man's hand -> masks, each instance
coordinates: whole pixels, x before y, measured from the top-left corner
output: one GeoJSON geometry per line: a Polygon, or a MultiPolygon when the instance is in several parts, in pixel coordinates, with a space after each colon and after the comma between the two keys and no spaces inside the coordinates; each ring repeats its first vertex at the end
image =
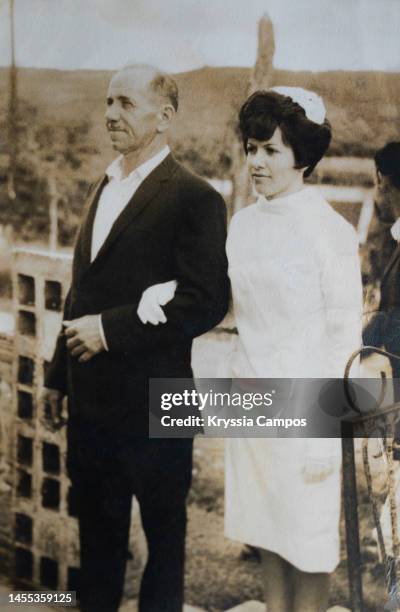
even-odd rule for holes
{"type": "Polygon", "coordinates": [[[69,351],[72,356],[77,357],[79,362],[83,363],[88,361],[94,356],[105,349],[100,332],[100,326],[99,315],[89,315],[69,321],[62,321],[65,328],[64,333],[67,339],[66,343],[69,351]]]}
{"type": "Polygon", "coordinates": [[[63,394],[59,390],[47,388],[43,388],[41,395],[41,401],[48,406],[49,410],[45,411],[49,418],[50,424],[52,429],[57,430],[64,425],[65,421],[62,415],[62,408],[63,394]]]}
{"type": "Polygon", "coordinates": [[[150,323],[157,326],[160,323],[166,323],[167,319],[161,306],[163,306],[173,299],[177,286],[177,281],[175,280],[153,285],[147,288],[142,294],[140,302],[137,311],[138,316],[142,323],[150,323]]]}

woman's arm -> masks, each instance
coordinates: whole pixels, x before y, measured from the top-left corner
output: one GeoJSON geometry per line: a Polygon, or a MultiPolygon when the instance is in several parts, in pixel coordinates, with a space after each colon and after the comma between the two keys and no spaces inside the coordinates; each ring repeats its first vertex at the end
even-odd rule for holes
{"type": "Polygon", "coordinates": [[[329,344],[329,376],[333,378],[343,378],[346,364],[351,354],[362,345],[362,285],[359,254],[359,248],[357,236],[352,227],[348,223],[336,227],[327,246],[322,265],[321,283],[326,325],[326,340],[329,344]]]}
{"type": "MultiPolygon", "coordinates": [[[[346,364],[351,354],[361,346],[362,311],[362,287],[357,235],[351,226],[340,219],[327,230],[321,251],[321,285],[325,323],[326,336],[324,340],[327,344],[329,351],[327,359],[329,367],[328,371],[331,378],[343,378],[346,364]]],[[[307,443],[305,462],[303,473],[306,482],[311,483],[319,482],[330,476],[341,456],[341,443],[339,438],[308,438],[307,443]]],[[[358,375],[353,369],[353,374],[358,375]]]]}

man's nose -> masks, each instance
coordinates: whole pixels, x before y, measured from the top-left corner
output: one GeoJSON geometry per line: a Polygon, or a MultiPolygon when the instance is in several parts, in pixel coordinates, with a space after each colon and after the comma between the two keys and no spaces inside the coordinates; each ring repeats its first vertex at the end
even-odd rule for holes
{"type": "Polygon", "coordinates": [[[105,117],[106,121],[118,121],[119,117],[119,113],[117,108],[115,104],[110,104],[106,106],[105,117]]]}

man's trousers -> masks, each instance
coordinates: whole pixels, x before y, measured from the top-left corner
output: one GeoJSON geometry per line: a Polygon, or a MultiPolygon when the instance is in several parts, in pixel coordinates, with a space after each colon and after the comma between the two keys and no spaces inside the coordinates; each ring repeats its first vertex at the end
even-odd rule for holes
{"type": "Polygon", "coordinates": [[[121,434],[117,435],[91,427],[70,423],[68,435],[68,470],[70,474],[76,499],[80,532],[81,562],[80,593],[81,611],[86,612],[116,612],[121,601],[128,550],[132,495],[138,499],[148,550],[148,558],[142,578],[139,599],[139,612],[181,612],[183,604],[183,591],[186,521],[186,499],[191,483],[192,457],[192,440],[186,439],[169,440],[136,438],[121,434]]]}

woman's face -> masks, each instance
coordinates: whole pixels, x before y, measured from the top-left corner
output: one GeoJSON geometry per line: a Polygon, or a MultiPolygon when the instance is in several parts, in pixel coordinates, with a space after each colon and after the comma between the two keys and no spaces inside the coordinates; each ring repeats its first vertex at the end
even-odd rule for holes
{"type": "Polygon", "coordinates": [[[304,169],[295,169],[295,158],[292,148],[283,142],[281,130],[278,126],[269,140],[261,141],[250,137],[247,143],[247,163],[254,187],[258,193],[268,198],[284,196],[299,190],[303,184],[303,173],[304,169]]]}

